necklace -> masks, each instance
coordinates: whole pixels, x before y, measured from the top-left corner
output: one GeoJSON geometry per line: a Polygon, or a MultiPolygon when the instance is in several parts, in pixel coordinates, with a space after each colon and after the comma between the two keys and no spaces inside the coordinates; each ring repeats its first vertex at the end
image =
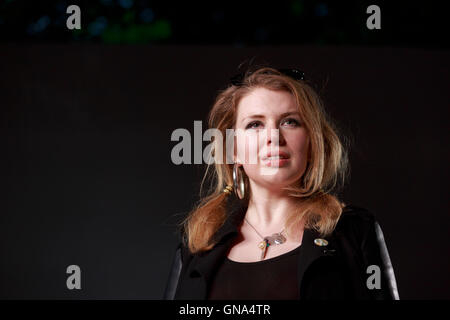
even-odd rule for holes
{"type": "Polygon", "coordinates": [[[263,260],[266,254],[267,250],[267,248],[271,245],[275,244],[276,245],[280,245],[286,242],[286,238],[282,235],[285,229],[278,233],[275,233],[270,236],[263,237],[249,221],[245,218],[244,217],[245,220],[253,229],[263,240],[258,244],[258,247],[262,250],[261,255],[261,260],[263,260]]]}

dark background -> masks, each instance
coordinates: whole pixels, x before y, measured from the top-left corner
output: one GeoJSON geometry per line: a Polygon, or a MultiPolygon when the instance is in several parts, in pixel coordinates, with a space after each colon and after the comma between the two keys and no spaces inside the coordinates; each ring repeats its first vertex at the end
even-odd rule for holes
{"type": "Polygon", "coordinates": [[[449,251],[448,150],[449,52],[439,8],[399,2],[396,7],[381,3],[382,30],[366,30],[365,25],[367,3],[349,2],[345,5],[324,1],[294,1],[236,9],[237,3],[198,8],[192,6],[128,0],[81,3],[83,30],[76,32],[65,29],[64,1],[43,2],[3,1],[0,6],[0,186],[0,299],[158,299],[162,297],[177,239],[175,225],[197,200],[204,165],[174,165],[169,157],[176,142],[169,140],[174,129],[185,128],[193,133],[194,120],[204,120],[216,94],[236,71],[239,64],[250,59],[267,62],[279,67],[296,67],[304,70],[324,97],[328,111],[351,142],[351,178],[341,195],[345,202],[365,207],[376,214],[383,230],[395,270],[401,299],[450,299],[449,251]],[[82,290],[67,290],[66,285],[66,267],[72,264],[81,266],[82,290]]]}

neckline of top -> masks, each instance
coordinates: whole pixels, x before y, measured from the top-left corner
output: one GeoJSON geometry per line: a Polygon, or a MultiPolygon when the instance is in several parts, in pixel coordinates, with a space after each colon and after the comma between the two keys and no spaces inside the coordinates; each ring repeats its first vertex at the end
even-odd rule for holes
{"type": "Polygon", "coordinates": [[[226,256],[226,261],[227,261],[234,264],[245,265],[265,264],[266,263],[276,261],[285,257],[296,254],[298,250],[299,252],[302,246],[300,243],[300,245],[293,249],[277,256],[263,260],[259,261],[255,261],[247,262],[236,261],[232,260],[227,257],[226,256]]]}

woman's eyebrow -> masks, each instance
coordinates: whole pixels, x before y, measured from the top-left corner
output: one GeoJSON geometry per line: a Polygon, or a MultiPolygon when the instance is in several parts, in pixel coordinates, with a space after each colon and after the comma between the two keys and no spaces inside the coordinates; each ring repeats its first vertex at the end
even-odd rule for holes
{"type": "MultiPolygon", "coordinates": [[[[282,118],[287,116],[294,115],[300,116],[299,112],[297,111],[293,111],[291,112],[286,112],[282,114],[280,114],[280,118],[282,118]]],[[[247,116],[246,117],[241,120],[243,121],[249,118],[265,118],[265,116],[260,114],[255,114],[247,116]]]]}
{"type": "Polygon", "coordinates": [[[293,115],[297,115],[300,116],[300,113],[297,111],[293,111],[291,112],[287,112],[280,115],[280,117],[284,117],[293,115]]]}

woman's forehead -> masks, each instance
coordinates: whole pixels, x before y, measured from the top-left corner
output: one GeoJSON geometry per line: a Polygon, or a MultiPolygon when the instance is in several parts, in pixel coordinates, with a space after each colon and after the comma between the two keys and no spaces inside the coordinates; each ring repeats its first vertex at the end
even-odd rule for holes
{"type": "Polygon", "coordinates": [[[289,112],[298,112],[298,109],[296,105],[295,100],[292,94],[286,91],[275,91],[262,88],[256,88],[251,92],[240,100],[238,107],[238,118],[241,118],[253,115],[265,115],[269,116],[273,115],[282,114],[289,112]]]}

